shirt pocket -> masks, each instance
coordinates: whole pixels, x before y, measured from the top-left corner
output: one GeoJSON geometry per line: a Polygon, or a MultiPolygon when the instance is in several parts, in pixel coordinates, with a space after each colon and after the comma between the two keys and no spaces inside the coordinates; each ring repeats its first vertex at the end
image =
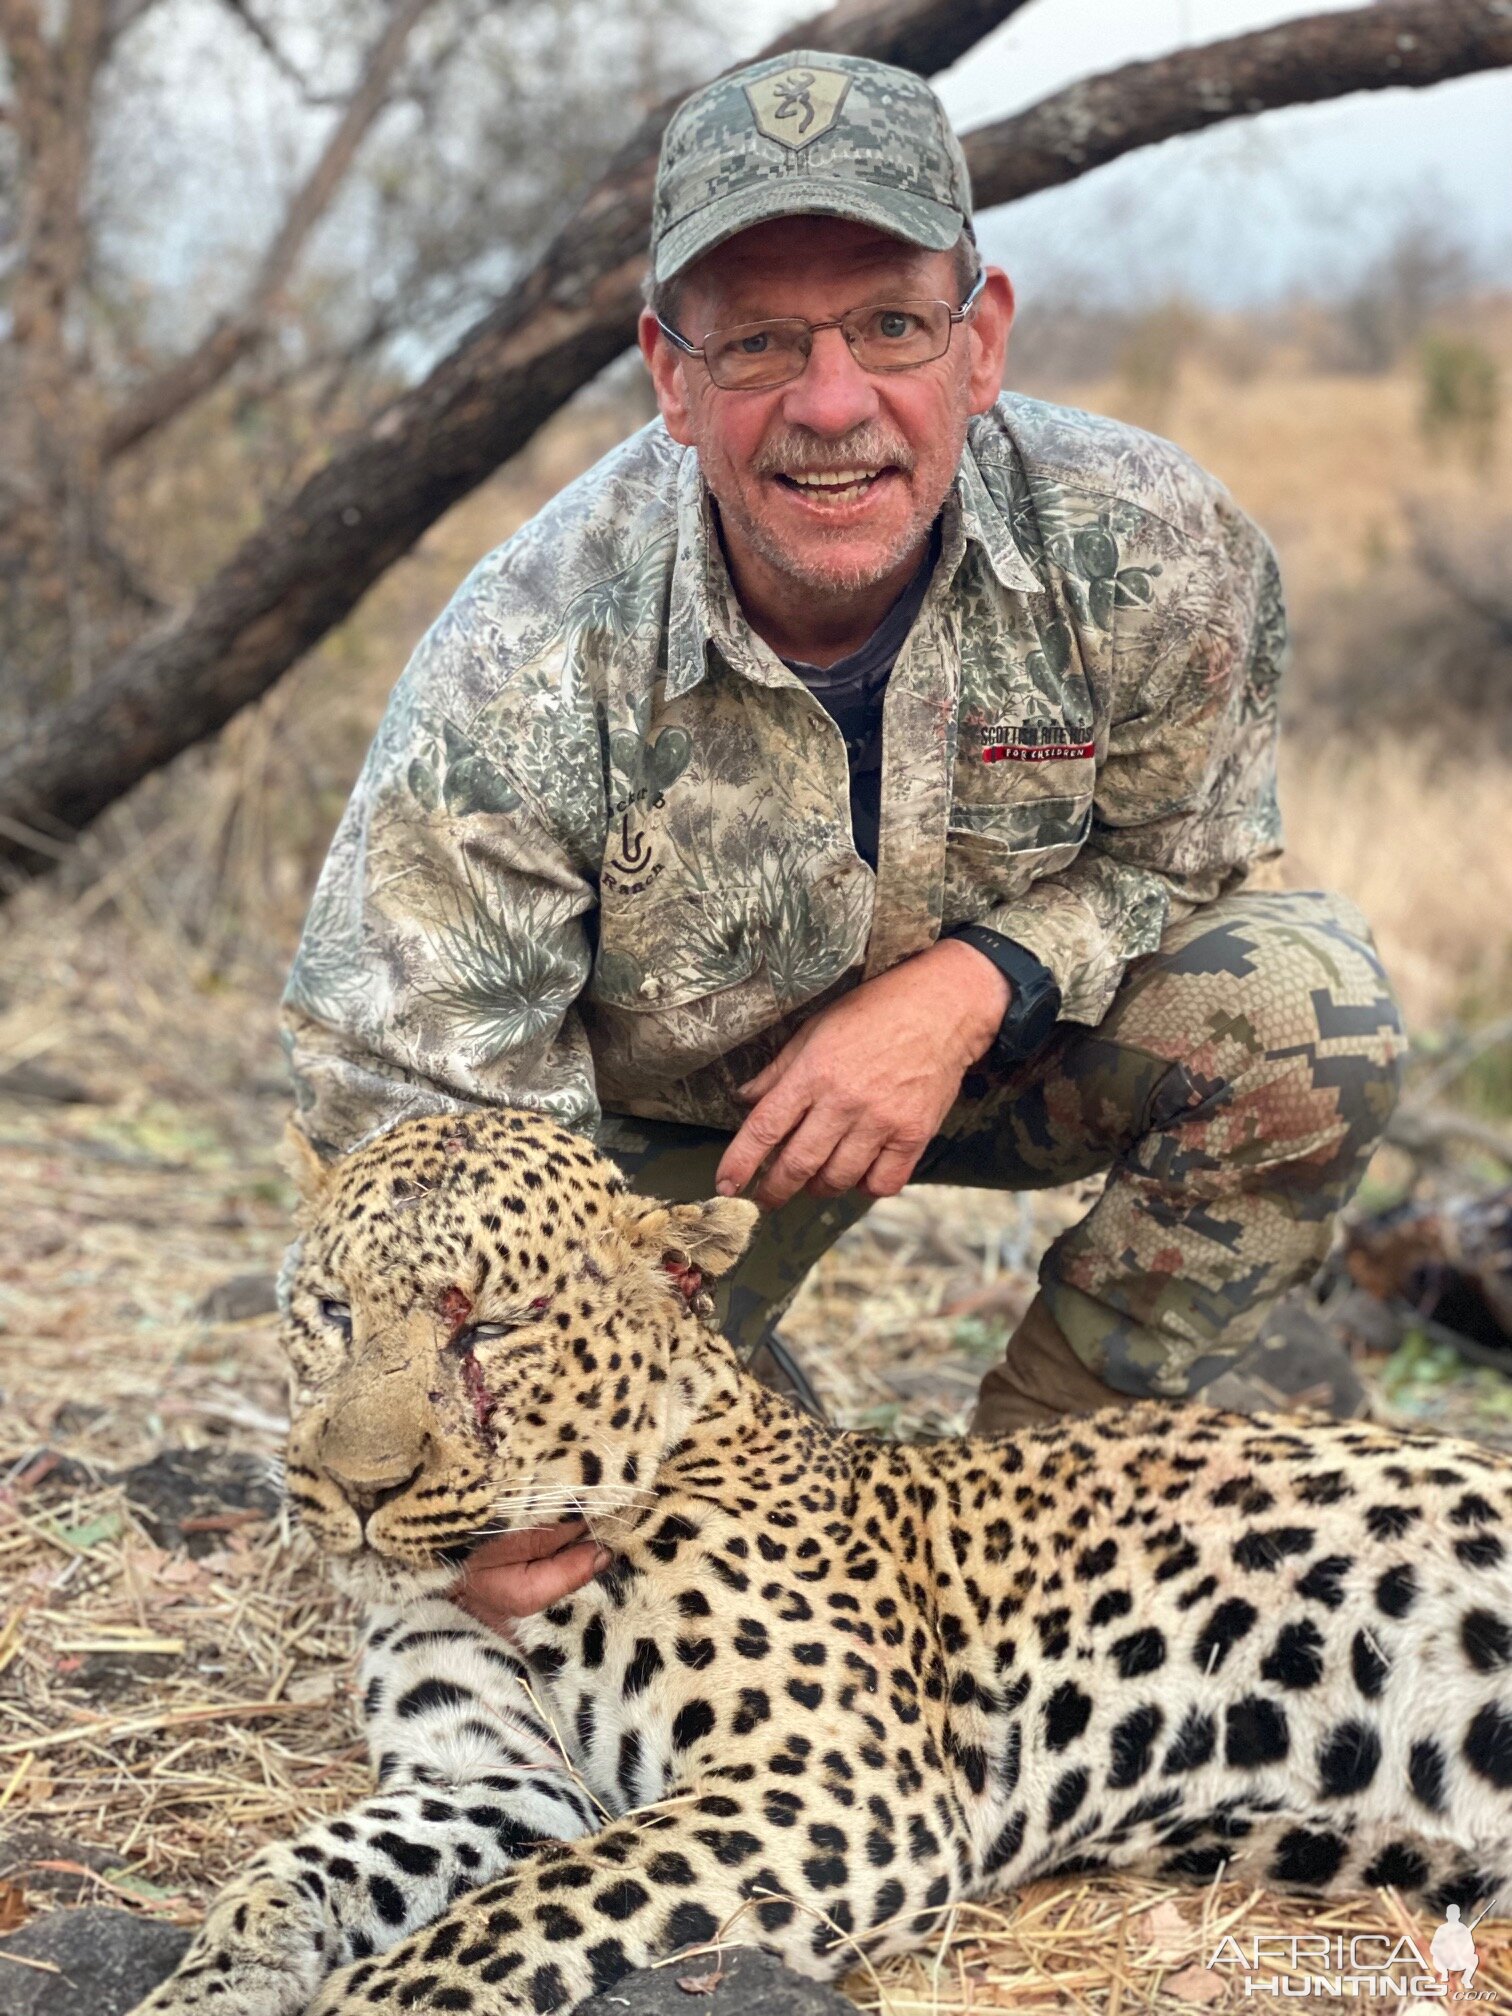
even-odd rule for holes
{"type": "Polygon", "coordinates": [[[678,892],[644,905],[631,902],[604,905],[598,915],[599,939],[585,1016],[601,1066],[612,1080],[664,1080],[687,1076],[777,1022],[780,1012],[763,947],[763,934],[754,891],[736,888],[712,896],[702,892],[678,892]]]}
{"type": "MultiPolygon", "coordinates": [[[[1039,878],[1061,871],[1078,855],[1092,827],[1092,799],[1088,794],[1033,801],[1033,812],[1022,817],[978,819],[947,829],[942,929],[982,919],[990,910],[1021,897],[1039,878]]],[[[953,820],[962,816],[959,805],[952,813],[953,820]]]]}
{"type": "Polygon", "coordinates": [[[1092,726],[1060,717],[1041,719],[986,718],[973,709],[959,724],[952,784],[951,826],[1001,838],[1010,845],[1028,849],[1060,844],[1070,827],[1089,816],[1098,773],[1092,726]]]}
{"type": "Polygon", "coordinates": [[[609,900],[598,912],[599,941],[588,1003],[590,1031],[635,1078],[685,1076],[753,1039],[828,991],[864,961],[872,910],[872,871],[850,853],[774,866],[750,883],[664,892],[651,903],[609,900]]]}

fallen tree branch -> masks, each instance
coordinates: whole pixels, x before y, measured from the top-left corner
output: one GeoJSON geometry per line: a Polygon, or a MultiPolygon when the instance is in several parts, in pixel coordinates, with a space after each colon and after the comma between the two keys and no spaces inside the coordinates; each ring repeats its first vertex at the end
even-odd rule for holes
{"type": "Polygon", "coordinates": [[[1512,8],[1503,0],[1380,0],[1380,4],[1284,22],[1268,29],[1124,67],[1074,84],[1018,114],[968,136],[967,152],[979,205],[1001,204],[1068,181],[1134,150],[1244,116],[1332,99],[1363,90],[1425,86],[1512,62],[1512,8]]]}
{"type": "MultiPolygon", "coordinates": [[[[427,377],[354,436],[241,546],[174,625],[137,645],[73,703],[41,723],[28,744],[0,768],[0,869],[17,881],[48,866],[52,850],[27,846],[17,830],[65,838],[178,753],[215,732],[351,611],[367,589],[443,512],[522,448],[546,418],[632,341],[657,148],[669,107],[649,118],[513,296],[480,322],[427,377]]],[[[1382,4],[1309,18],[1091,79],[966,138],[982,208],[1065,181],[1133,149],[1254,111],[1401,84],[1420,86],[1512,62],[1512,0],[1382,0],[1382,4]]],[[[1024,0],[891,0],[845,3],[782,39],[774,50],[810,45],[942,67],[1014,11],[1024,0]]]]}

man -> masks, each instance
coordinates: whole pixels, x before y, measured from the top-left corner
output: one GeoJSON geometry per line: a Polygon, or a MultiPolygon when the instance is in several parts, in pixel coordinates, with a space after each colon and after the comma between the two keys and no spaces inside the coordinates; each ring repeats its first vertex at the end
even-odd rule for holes
{"type": "MultiPolygon", "coordinates": [[[[531,1104],[596,1135],[645,1191],[678,1199],[755,1187],[769,1216],[732,1289],[726,1327],[749,1350],[844,1227],[910,1180],[1025,1188],[1112,1171],[1099,1202],[1045,1257],[1038,1296],[984,1387],[973,1426],[987,1433],[1139,1394],[1188,1393],[1253,1338],[1264,1304],[1314,1269],[1392,1109],[1401,1041],[1397,1012],[1359,913],[1334,897],[1255,892],[1245,878],[1279,847],[1273,758],[1283,619],[1273,555],[1221,487],[1166,443],[1090,416],[1000,395],[1014,301],[1007,275],[978,262],[964,159],[936,97],[915,75],[859,59],[805,53],[755,64],[698,92],[670,122],[657,175],[648,304],[639,333],[663,417],[592,469],[476,569],[421,644],[390,705],[319,884],[286,1002],[303,1126],[333,1153],[415,1112],[490,1102],[531,1104]]],[[[589,1542],[550,1561],[496,1571],[493,1615],[555,1599],[593,1570],[589,1542]]]]}

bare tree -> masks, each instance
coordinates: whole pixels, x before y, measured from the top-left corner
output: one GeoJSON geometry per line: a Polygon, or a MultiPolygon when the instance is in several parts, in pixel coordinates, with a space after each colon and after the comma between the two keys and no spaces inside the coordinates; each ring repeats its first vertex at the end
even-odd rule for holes
{"type": "Polygon", "coordinates": [[[413,30],[437,0],[396,0],[362,67],[360,76],[308,177],[298,189],[236,309],[218,319],[193,348],[136,389],[105,421],[100,435],[100,456],[106,463],[130,449],[220,382],[266,332],[269,317],[312,233],[350,171],[357,151],[384,105],[413,30]]]}
{"type": "Polygon", "coordinates": [[[647,106],[701,74],[723,45],[703,0],[647,0],[629,27],[604,0],[219,0],[220,18],[189,0],[0,0],[0,312],[8,323],[0,380],[0,725],[79,691],[208,569],[180,576],[139,528],[137,504],[148,491],[193,497],[187,435],[159,438],[225,385],[218,433],[256,414],[240,458],[241,489],[269,497],[316,463],[340,427],[365,417],[404,380],[391,346],[432,354],[487,302],[647,106]],[[246,228],[216,254],[193,214],[244,179],[246,228]],[[210,162],[190,140],[182,84],[187,69],[209,110],[210,162]],[[242,151],[252,172],[237,176],[236,107],[251,92],[242,151]],[[210,64],[186,58],[182,37],[193,29],[210,64]],[[161,222],[153,238],[139,229],[144,210],[161,222]]]}
{"type": "Polygon", "coordinates": [[[76,393],[82,362],[76,306],[88,248],[85,206],[96,80],[113,35],[108,0],[72,0],[56,30],[49,34],[41,0],[0,0],[0,29],[10,70],[9,126],[13,137],[16,182],[21,198],[14,228],[9,296],[14,387],[0,444],[7,476],[0,502],[11,536],[0,548],[0,581],[14,614],[9,627],[14,648],[25,651],[41,648],[49,611],[62,613],[92,568],[97,535],[90,504],[95,490],[92,445],[76,393]]]}
{"type": "MultiPolygon", "coordinates": [[[[17,879],[46,867],[105,806],[254,700],[344,615],[435,518],[525,444],[547,416],[627,345],[633,329],[657,145],[670,108],[663,108],[634,136],[534,266],[434,369],[360,428],[239,547],[176,620],[123,654],[89,689],[41,722],[24,748],[0,767],[0,861],[17,879]]],[[[1398,85],[1417,87],[1512,62],[1512,12],[1503,0],[1382,0],[1382,4],[1314,17],[1092,78],[966,138],[980,207],[1016,199],[1171,136],[1276,107],[1398,85]]],[[[848,0],[773,47],[824,46],[938,67],[953,60],[1023,0],[948,5],[945,0],[848,0]]]]}

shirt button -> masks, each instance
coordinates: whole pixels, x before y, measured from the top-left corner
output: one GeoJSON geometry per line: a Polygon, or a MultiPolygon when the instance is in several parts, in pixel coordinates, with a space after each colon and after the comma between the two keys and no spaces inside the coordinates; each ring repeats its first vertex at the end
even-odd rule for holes
{"type": "Polygon", "coordinates": [[[660,995],[661,987],[661,982],[655,975],[647,977],[642,983],[639,991],[642,996],[653,999],[660,995]]]}

